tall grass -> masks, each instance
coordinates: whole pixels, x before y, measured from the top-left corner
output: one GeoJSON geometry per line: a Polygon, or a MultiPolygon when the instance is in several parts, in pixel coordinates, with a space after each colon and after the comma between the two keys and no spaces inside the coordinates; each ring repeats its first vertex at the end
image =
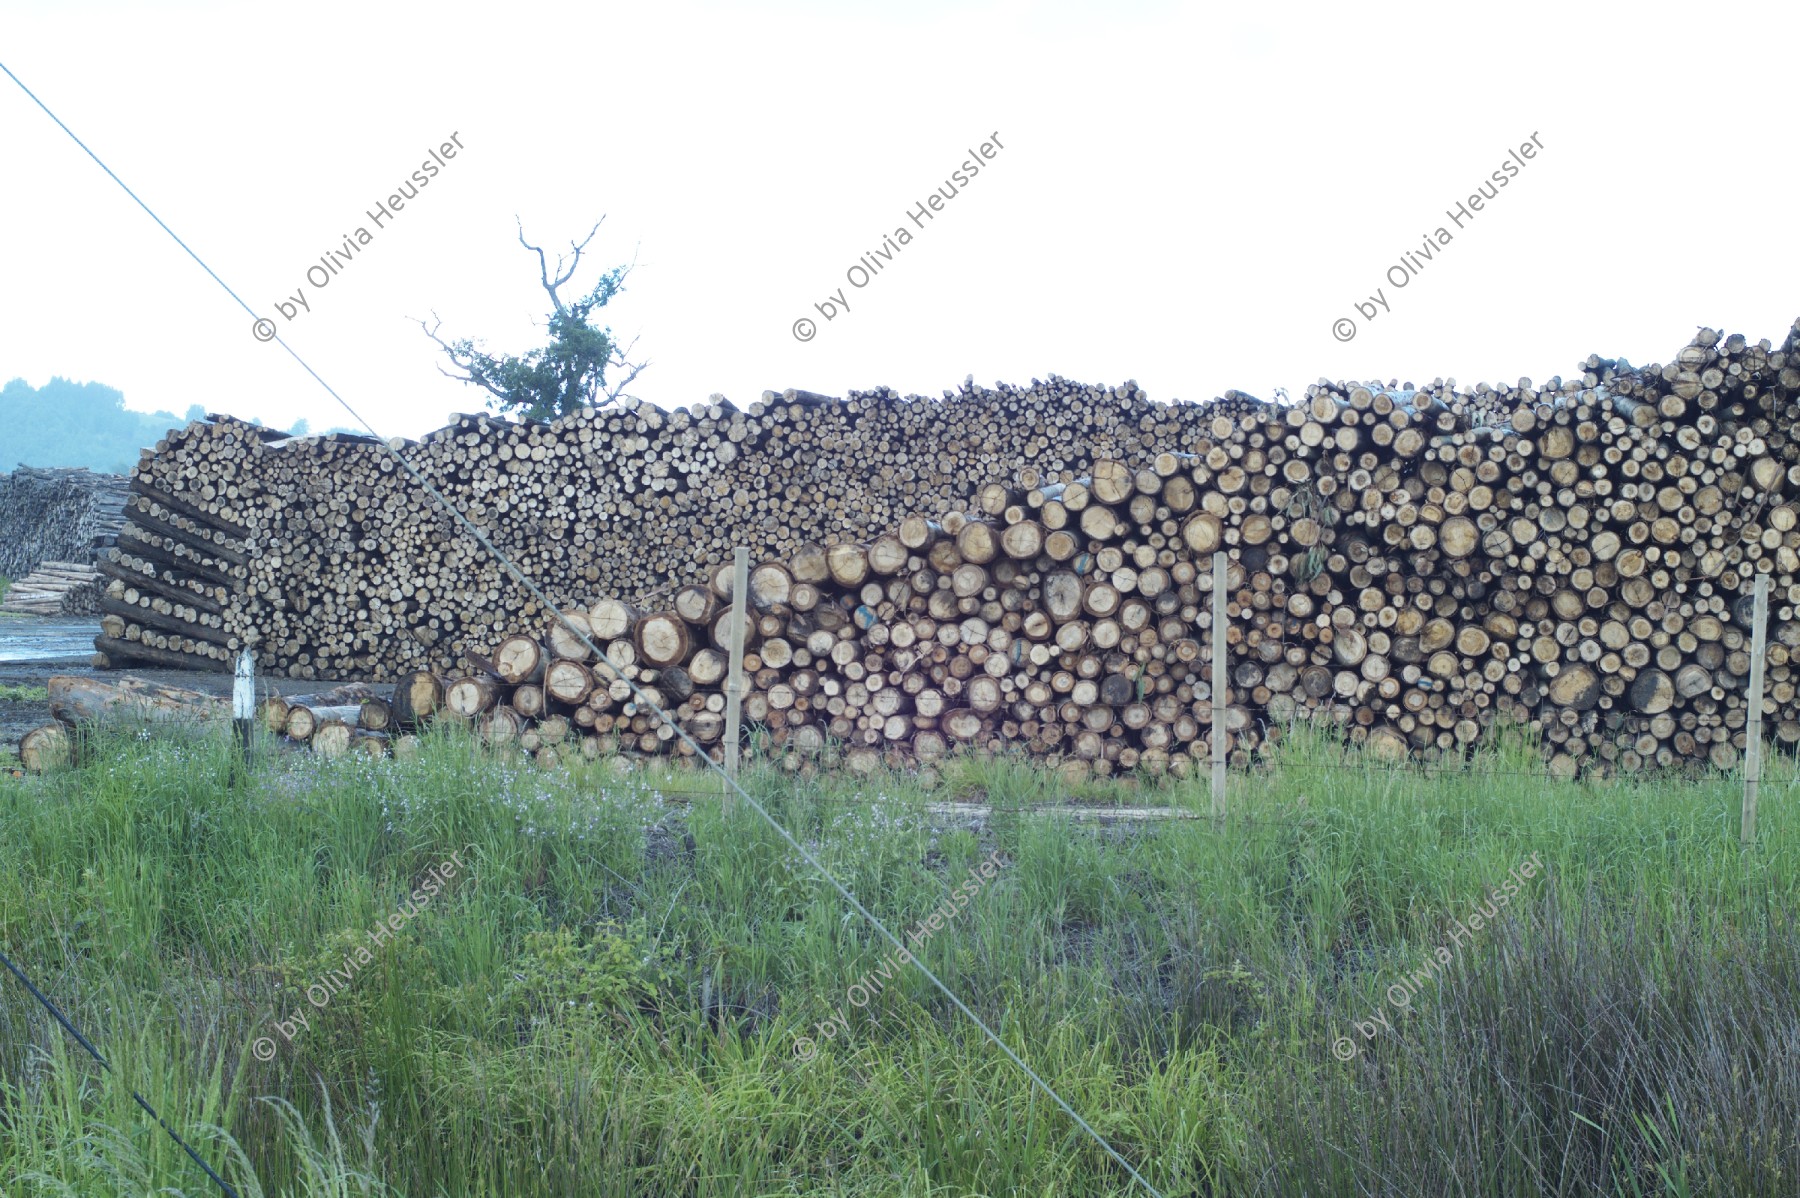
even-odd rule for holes
{"type": "MultiPolygon", "coordinates": [[[[206,1193],[209,1182],[130,1100],[135,1086],[247,1195],[1124,1195],[1129,1180],[914,970],[903,970],[861,1007],[847,996],[891,951],[748,807],[694,794],[694,777],[599,762],[560,773],[495,758],[445,733],[404,762],[266,756],[249,777],[236,776],[228,747],[207,737],[98,740],[72,770],[0,784],[0,943],[110,1056],[117,1074],[100,1073],[10,978],[0,988],[0,1191],[18,1195],[206,1193]],[[319,1008],[304,995],[453,852],[469,865],[319,1008]]],[[[903,938],[991,853],[1005,867],[917,953],[1165,1194],[1789,1195],[1800,1172],[1800,964],[1794,922],[1799,823],[1785,811],[1795,772],[1779,762],[1766,783],[1762,843],[1739,850],[1735,783],[1653,777],[1548,787],[1524,744],[1495,748],[1449,772],[1396,769],[1297,729],[1256,775],[1233,777],[1229,816],[1079,826],[1049,810],[1070,797],[1053,776],[1010,759],[954,762],[935,793],[906,778],[747,772],[749,792],[903,938]],[[1453,942],[1452,926],[1534,852],[1545,863],[1492,924],[1453,942]],[[1456,958],[1402,1010],[1387,989],[1452,942],[1456,958]],[[991,801],[989,817],[972,825],[932,812],[944,796],[991,801]]],[[[1083,799],[1208,812],[1203,782],[1123,782],[1090,787],[1083,799]]]]}

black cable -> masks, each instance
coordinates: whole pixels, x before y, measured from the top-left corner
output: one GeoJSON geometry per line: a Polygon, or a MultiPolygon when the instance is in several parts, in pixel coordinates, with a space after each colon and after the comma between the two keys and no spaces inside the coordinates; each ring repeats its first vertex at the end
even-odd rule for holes
{"type": "MultiPolygon", "coordinates": [[[[109,1073],[115,1072],[101,1054],[50,999],[41,992],[10,958],[0,951],[0,964],[4,964],[72,1037],[109,1073]]],[[[231,1198],[239,1198],[237,1192],[216,1173],[213,1169],[149,1103],[143,1096],[134,1089],[129,1092],[139,1106],[146,1111],[207,1175],[231,1198]]]]}

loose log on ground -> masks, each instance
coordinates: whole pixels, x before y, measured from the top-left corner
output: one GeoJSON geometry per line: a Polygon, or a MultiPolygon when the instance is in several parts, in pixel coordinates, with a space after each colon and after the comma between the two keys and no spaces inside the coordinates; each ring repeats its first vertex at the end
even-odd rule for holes
{"type": "Polygon", "coordinates": [[[28,772],[37,773],[68,764],[71,759],[71,741],[66,727],[60,723],[53,723],[27,731],[22,738],[19,747],[20,762],[28,772]]]}
{"type": "Polygon", "coordinates": [[[52,675],[47,682],[50,712],[55,719],[70,724],[120,718],[158,722],[201,722],[221,719],[230,715],[227,701],[203,692],[154,684],[129,676],[111,682],[70,675],[52,675]]]}

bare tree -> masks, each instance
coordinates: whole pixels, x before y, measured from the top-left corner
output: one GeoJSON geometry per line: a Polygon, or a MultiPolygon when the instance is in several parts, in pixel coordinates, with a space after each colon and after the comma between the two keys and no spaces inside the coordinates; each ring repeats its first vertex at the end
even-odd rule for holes
{"type": "Polygon", "coordinates": [[[621,347],[610,328],[596,328],[589,319],[619,294],[636,261],[605,271],[587,295],[566,302],[560,290],[571,282],[605,217],[579,242],[571,242],[570,254],[557,253],[553,269],[543,249],[527,241],[519,222],[518,242],[538,259],[541,285],[553,308],[547,316],[549,343],[522,356],[489,354],[470,338],[447,340],[440,335],[441,321],[434,312],[432,324],[419,320],[420,326],[450,360],[454,369],[439,368],[441,373],[489,392],[489,408],[531,420],[549,420],[584,406],[603,406],[616,401],[651,362],[633,360],[637,339],[621,347]]]}

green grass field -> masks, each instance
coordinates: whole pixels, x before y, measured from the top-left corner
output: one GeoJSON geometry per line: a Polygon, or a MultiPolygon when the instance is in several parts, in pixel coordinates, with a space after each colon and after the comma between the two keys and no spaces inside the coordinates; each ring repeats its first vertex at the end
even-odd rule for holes
{"type": "Polygon", "coordinates": [[[48,701],[48,687],[40,685],[18,684],[0,684],[0,703],[16,703],[20,702],[43,703],[48,701]]]}
{"type": "MultiPolygon", "coordinates": [[[[1126,1195],[1130,1179],[804,864],[744,803],[726,812],[691,773],[539,772],[440,733],[407,762],[270,758],[237,784],[222,740],[115,737],[55,775],[0,781],[0,943],[115,1064],[106,1076],[9,975],[0,974],[0,1190],[9,1195],[207,1195],[213,1186],[130,1098],[134,1085],[246,1195],[1126,1195]],[[367,931],[398,911],[398,930],[373,943],[367,931]]],[[[745,786],[864,902],[903,936],[970,881],[918,955],[1165,1195],[1790,1195],[1800,1191],[1800,966],[1793,769],[1779,762],[1763,789],[1761,843],[1741,851],[1735,781],[1648,779],[1546,786],[1528,749],[1499,750],[1448,776],[1392,770],[1299,734],[1259,774],[1233,777],[1229,817],[1081,825],[1042,809],[1067,800],[1047,774],[1007,761],[958,761],[930,794],[906,779],[748,773],[745,786]],[[928,809],[945,798],[991,800],[996,810],[976,827],[928,809]],[[1497,910],[1485,927],[1468,926],[1481,899],[1497,910]]],[[[1084,800],[1208,811],[1204,782],[1099,789],[1084,800]]]]}

